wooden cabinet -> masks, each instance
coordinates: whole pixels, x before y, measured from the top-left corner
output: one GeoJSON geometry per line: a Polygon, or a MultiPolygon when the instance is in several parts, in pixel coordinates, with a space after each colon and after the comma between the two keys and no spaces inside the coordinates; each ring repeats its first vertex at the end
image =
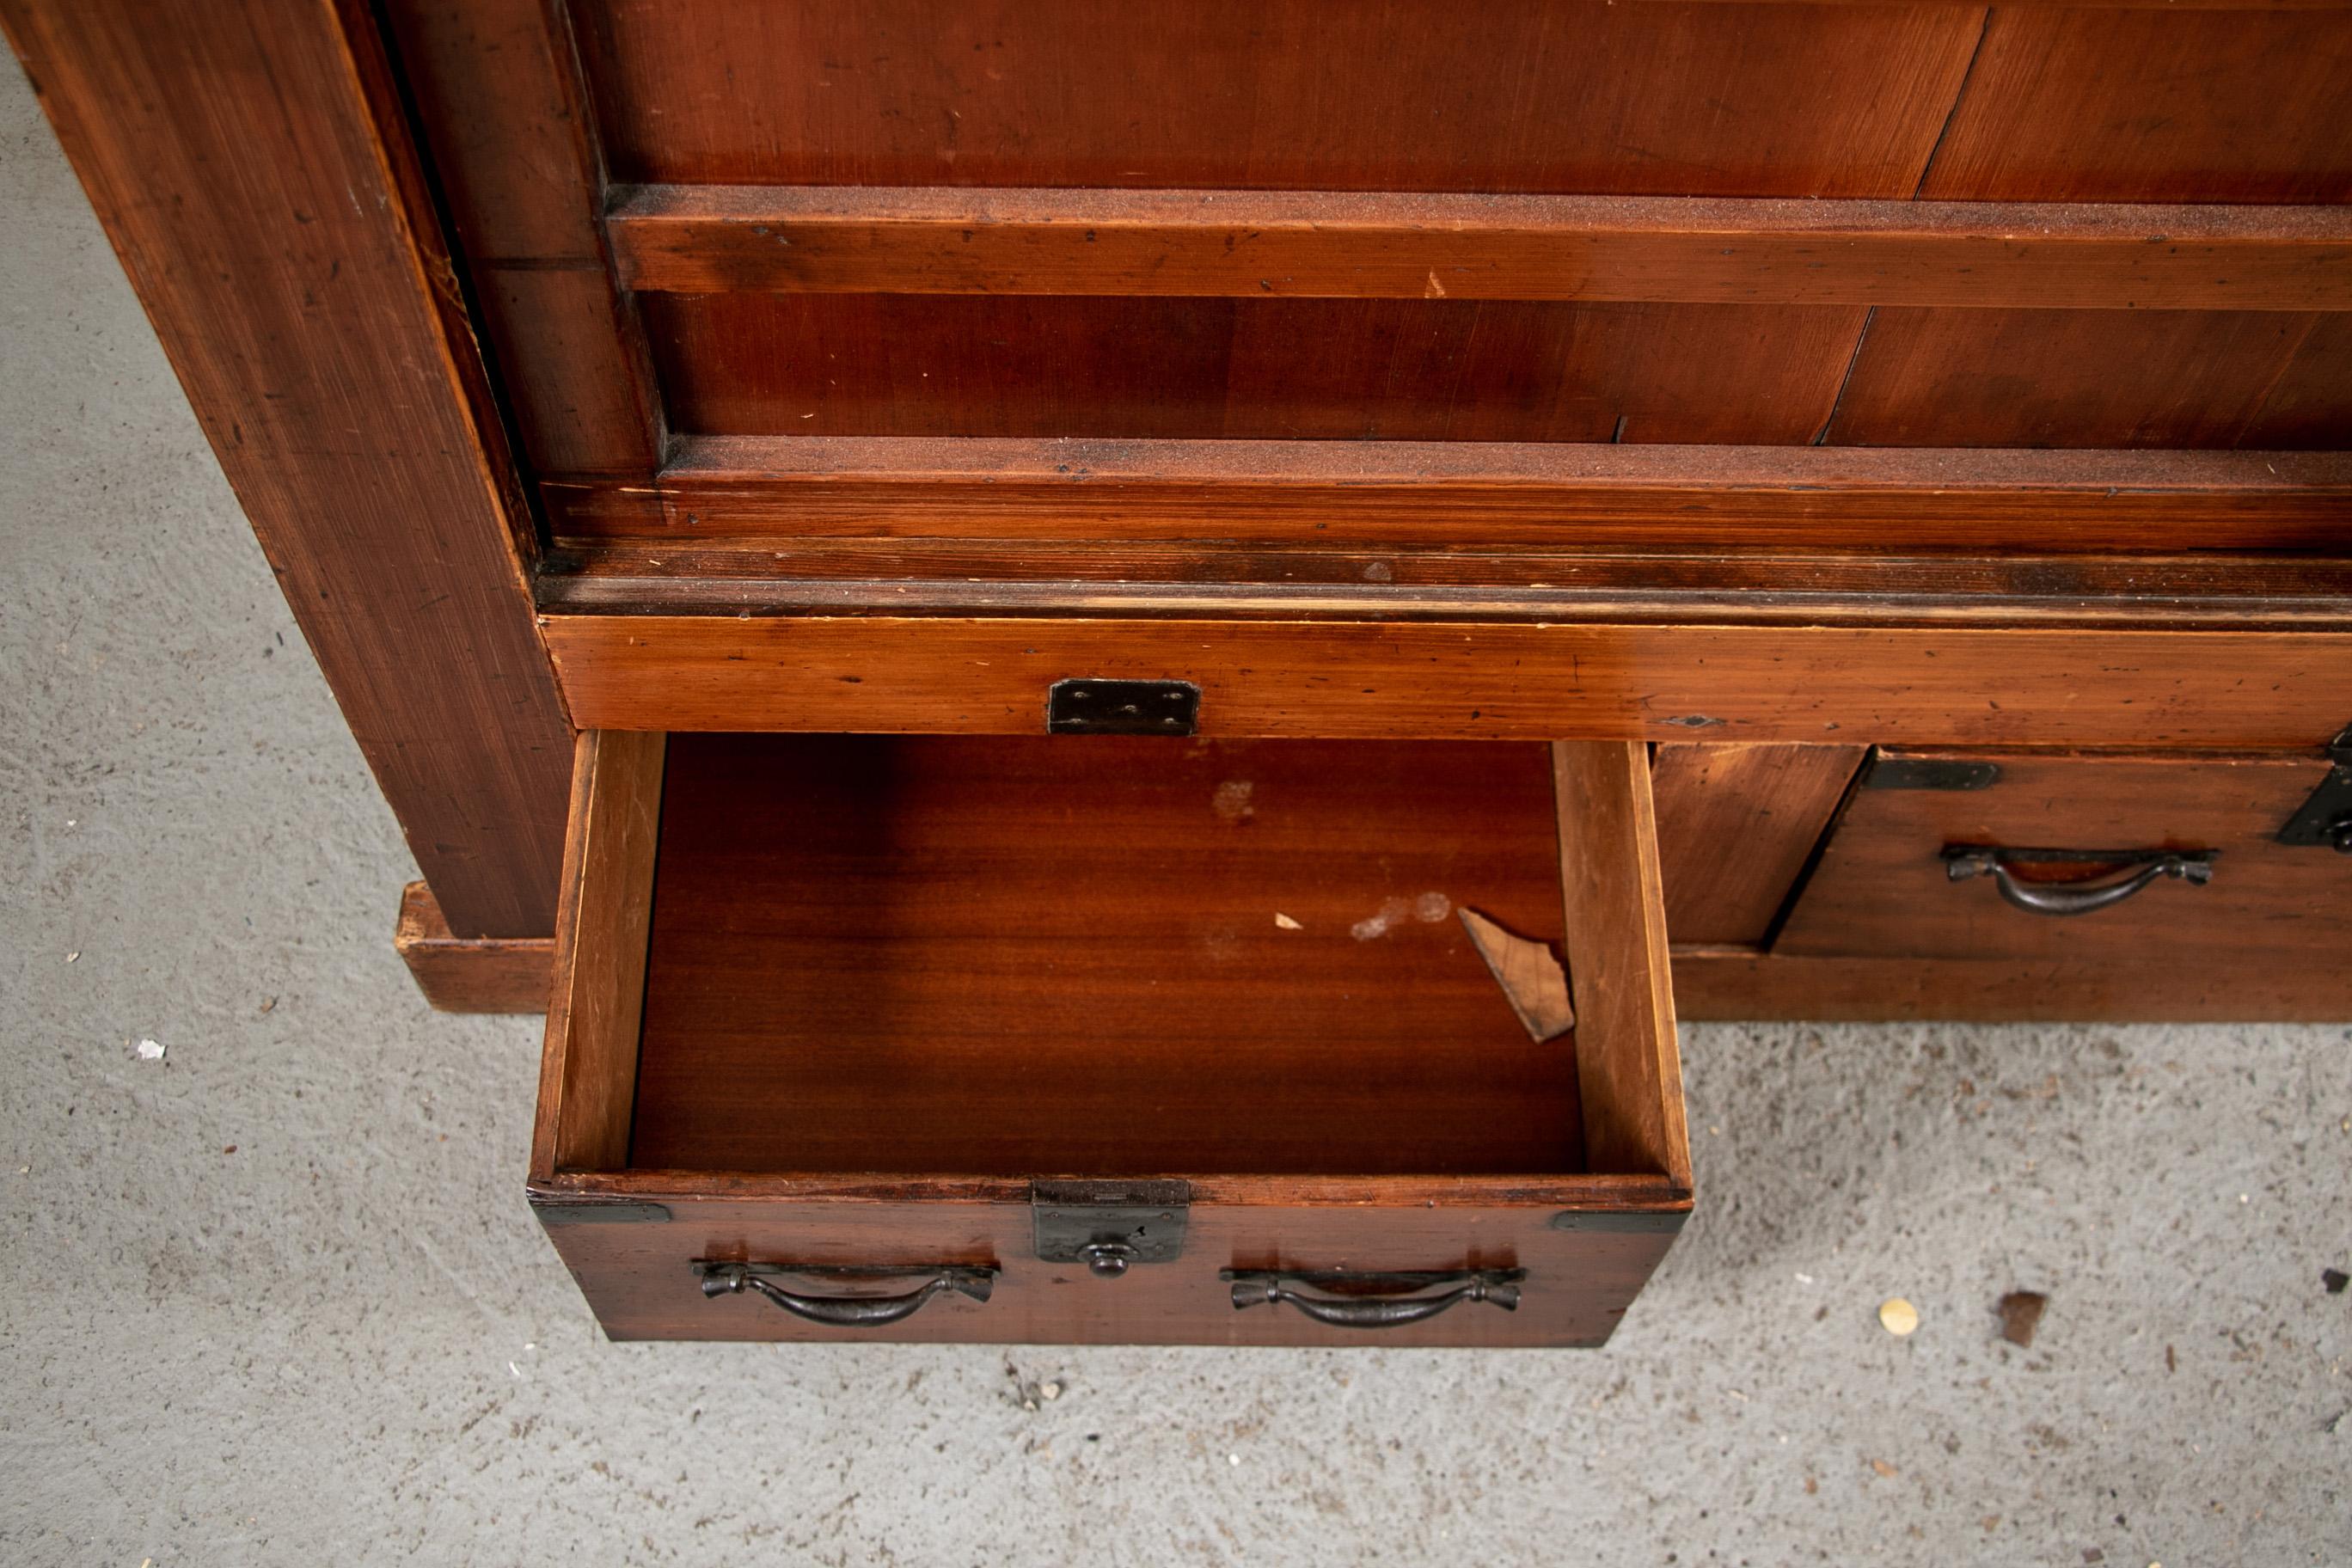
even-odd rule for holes
{"type": "Polygon", "coordinates": [[[1606,1334],[1689,1203],[1672,1017],[2352,1018],[2338,801],[2351,787],[2352,572],[2352,5],[2188,5],[1389,4],[646,0],[0,0],[5,20],[418,858],[400,946],[438,1004],[552,1010],[532,1195],[614,1333],[1323,1342],[1393,1273],[1472,1279],[1410,1284],[1389,1333],[1432,1342],[1588,1342],[1606,1334]],[[1185,1215],[1181,1254],[1106,1280],[1038,1253],[1041,1183],[1154,1184],[1131,1208],[1185,1215]],[[1425,894],[1566,959],[1575,1033],[1530,1041],[1453,915],[1422,921],[1425,894]],[[1048,736],[1054,691],[1108,680],[1187,689],[1180,737],[1048,736]],[[2082,885],[2149,878],[2086,913],[2082,885]]]}

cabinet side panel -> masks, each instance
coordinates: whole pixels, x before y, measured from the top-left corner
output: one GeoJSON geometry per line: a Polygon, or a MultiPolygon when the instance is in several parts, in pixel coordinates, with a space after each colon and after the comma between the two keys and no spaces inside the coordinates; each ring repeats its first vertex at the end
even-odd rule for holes
{"type": "Polygon", "coordinates": [[[571,732],[534,622],[525,574],[530,531],[372,23],[333,6],[283,0],[4,0],[0,15],[449,925],[457,936],[542,936],[552,927],[571,732]]]}

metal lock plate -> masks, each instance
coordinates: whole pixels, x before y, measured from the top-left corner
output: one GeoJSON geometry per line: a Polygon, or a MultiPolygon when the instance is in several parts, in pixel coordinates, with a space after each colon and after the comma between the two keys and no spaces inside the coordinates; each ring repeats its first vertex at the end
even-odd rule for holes
{"type": "Polygon", "coordinates": [[[1050,733],[1190,736],[1196,732],[1201,688],[1185,681],[1076,679],[1057,681],[1048,689],[1047,729],[1050,733]]]}
{"type": "Polygon", "coordinates": [[[1037,1181],[1031,1186],[1036,1256],[1046,1262],[1082,1263],[1099,1277],[1115,1279],[1133,1264],[1171,1262],[1181,1254],[1190,1197],[1189,1184],[1181,1180],[1141,1180],[1134,1181],[1037,1181]]]}

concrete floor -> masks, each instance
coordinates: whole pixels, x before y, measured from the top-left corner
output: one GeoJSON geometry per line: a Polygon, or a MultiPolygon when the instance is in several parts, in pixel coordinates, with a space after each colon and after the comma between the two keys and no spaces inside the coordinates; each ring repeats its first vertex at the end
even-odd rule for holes
{"type": "Polygon", "coordinates": [[[409,860],[79,191],[14,66],[0,72],[0,1556],[21,1564],[727,1562],[936,1564],[1223,1563],[2274,1564],[2352,1562],[2352,1296],[2324,1293],[2321,1269],[2352,1265],[2352,1032],[2340,1027],[1692,1027],[1684,1031],[1701,1210],[1608,1350],[1541,1353],[612,1346],[604,1341],[520,1201],[539,1033],[532,1022],[436,1016],[417,999],[387,940],[409,860]],[[2052,1305],[2030,1352],[2000,1341],[1992,1303],[2011,1288],[2048,1291],[2052,1305]],[[1898,1342],[1874,1318],[1892,1294],[1918,1303],[1923,1327],[1898,1342]]]}

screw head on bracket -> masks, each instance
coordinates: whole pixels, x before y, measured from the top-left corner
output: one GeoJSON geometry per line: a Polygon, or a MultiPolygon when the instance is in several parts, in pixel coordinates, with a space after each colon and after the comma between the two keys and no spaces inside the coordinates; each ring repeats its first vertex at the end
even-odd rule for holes
{"type": "Polygon", "coordinates": [[[1124,1242],[1105,1241],[1093,1243],[1080,1249],[1080,1256],[1092,1274],[1101,1279],[1116,1279],[1125,1274],[1138,1257],[1138,1248],[1124,1242]]]}

